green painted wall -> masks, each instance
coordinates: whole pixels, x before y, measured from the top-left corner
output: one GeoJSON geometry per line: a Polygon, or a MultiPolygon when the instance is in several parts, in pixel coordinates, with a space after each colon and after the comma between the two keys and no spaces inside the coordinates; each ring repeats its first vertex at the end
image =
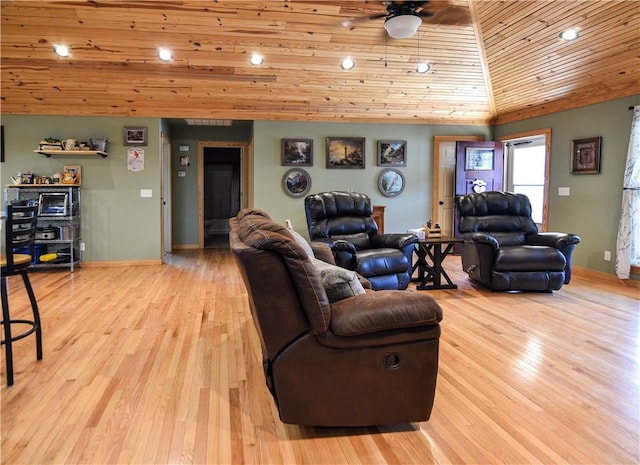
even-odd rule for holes
{"type": "Polygon", "coordinates": [[[296,230],[308,238],[303,198],[291,198],[282,190],[282,177],[290,167],[281,166],[281,138],[300,138],[313,139],[314,146],[313,167],[303,167],[310,175],[312,182],[310,193],[334,190],[351,190],[365,193],[370,196],[375,205],[386,205],[385,232],[404,232],[408,229],[421,226],[431,215],[432,189],[433,135],[480,135],[488,139],[491,137],[489,126],[448,126],[424,125],[326,123],[256,121],[254,125],[255,159],[254,206],[268,211],[276,221],[291,219],[296,230]],[[376,180],[383,168],[377,166],[377,140],[407,140],[407,166],[399,168],[405,177],[406,185],[404,192],[396,198],[388,198],[379,193],[376,180]],[[365,137],[365,169],[326,169],[326,137],[365,137]]]}
{"type": "Polygon", "coordinates": [[[578,266],[614,274],[617,227],[621,209],[622,183],[629,141],[632,117],[629,107],[640,104],[640,94],[603,103],[497,126],[495,130],[495,138],[543,128],[552,128],[549,216],[549,230],[578,233],[582,240],[574,252],[574,263],[578,266]],[[602,136],[601,173],[591,175],[571,175],[571,140],[602,136]],[[558,196],[558,187],[570,187],[570,197],[558,196]],[[612,261],[604,261],[604,250],[612,251],[612,261]]]}
{"type": "Polygon", "coordinates": [[[49,175],[62,170],[64,165],[82,165],[82,232],[82,241],[87,245],[82,259],[89,261],[159,260],[161,256],[160,188],[161,184],[160,142],[160,120],[153,118],[127,118],[93,117],[2,115],[1,122],[4,127],[5,145],[5,162],[0,165],[2,185],[10,184],[10,177],[20,172],[30,171],[39,175],[49,175]],[[108,157],[55,157],[47,158],[34,152],[40,140],[47,137],[84,139],[108,137],[108,157]],[[123,144],[123,126],[146,126],[148,142],[145,151],[145,169],[139,173],[127,170],[127,148],[123,144]],[[151,189],[153,197],[149,198],[140,198],[140,189],[151,189]]]}
{"type": "Polygon", "coordinates": [[[632,115],[628,107],[640,103],[640,94],[599,104],[498,126],[494,128],[479,126],[456,126],[256,121],[238,129],[223,128],[189,129],[167,126],[166,121],[152,118],[133,118],[3,115],[2,124],[5,128],[5,162],[0,165],[2,185],[10,183],[10,177],[20,171],[30,170],[38,174],[51,174],[66,165],[81,164],[83,171],[83,224],[82,233],[86,248],[85,261],[156,260],[161,259],[161,183],[160,130],[170,131],[172,150],[173,243],[177,245],[197,244],[197,144],[201,141],[254,141],[254,206],[267,210],[278,222],[290,217],[298,231],[306,235],[303,200],[287,197],[282,188],[282,177],[288,168],[280,164],[282,138],[311,138],[314,142],[314,166],[305,168],[312,178],[311,193],[336,189],[360,191],[369,194],[375,204],[387,205],[386,231],[399,232],[420,225],[431,216],[433,135],[480,135],[490,138],[550,127],[552,131],[549,230],[576,232],[582,237],[582,243],[576,248],[575,263],[579,266],[609,273],[614,273],[616,234],[621,202],[621,187],[632,115]],[[382,168],[376,166],[377,140],[407,139],[407,167],[401,168],[406,180],[406,190],[397,198],[386,198],[377,191],[377,178],[382,168]],[[108,158],[46,158],[33,152],[41,138],[51,137],[84,139],[109,137],[108,158]],[[325,137],[366,137],[366,169],[326,169],[325,137]],[[596,175],[571,175],[570,170],[571,140],[599,135],[603,137],[601,173],[596,175]],[[145,170],[140,172],[127,171],[126,147],[122,145],[122,128],[127,125],[148,127],[148,144],[145,148],[145,170]],[[192,163],[185,178],[178,178],[180,145],[188,145],[192,163]],[[570,197],[558,197],[558,187],[571,187],[570,197]],[[153,189],[153,198],[140,198],[140,189],[153,189]],[[604,249],[615,253],[612,262],[603,261],[604,249]]]}

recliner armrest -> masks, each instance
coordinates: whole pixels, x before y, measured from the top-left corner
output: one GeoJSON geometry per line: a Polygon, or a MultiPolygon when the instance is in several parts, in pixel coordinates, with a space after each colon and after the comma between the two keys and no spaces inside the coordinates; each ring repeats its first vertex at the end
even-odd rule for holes
{"type": "Polygon", "coordinates": [[[406,246],[417,242],[418,240],[417,236],[412,234],[398,233],[388,233],[384,234],[376,234],[370,237],[370,243],[372,248],[395,248],[401,250],[405,248],[406,246]]]}
{"type": "Polygon", "coordinates": [[[543,232],[541,233],[526,235],[526,241],[527,245],[536,245],[553,247],[559,249],[568,245],[580,243],[580,237],[576,235],[568,233],[552,232],[543,232]]]}
{"type": "Polygon", "coordinates": [[[499,241],[493,236],[487,233],[473,233],[470,238],[464,240],[469,240],[477,244],[483,244],[490,245],[496,251],[500,246],[499,241]]]}
{"type": "Polygon", "coordinates": [[[419,293],[386,290],[377,292],[373,294],[363,294],[340,301],[332,305],[332,315],[329,327],[334,334],[341,336],[354,336],[382,331],[438,324],[442,319],[442,309],[432,297],[419,293]]]}
{"type": "Polygon", "coordinates": [[[317,238],[311,242],[319,242],[327,244],[331,249],[334,254],[338,252],[349,252],[355,255],[356,249],[355,245],[350,242],[343,239],[321,238],[317,238]]]}

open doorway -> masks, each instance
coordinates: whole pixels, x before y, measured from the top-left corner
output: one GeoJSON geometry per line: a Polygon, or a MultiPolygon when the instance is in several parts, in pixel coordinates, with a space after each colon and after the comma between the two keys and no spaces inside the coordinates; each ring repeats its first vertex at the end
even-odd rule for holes
{"type": "Polygon", "coordinates": [[[227,247],[229,238],[229,219],[237,214],[240,209],[241,201],[241,160],[242,150],[238,147],[205,147],[203,154],[203,185],[204,247],[227,247]]]}
{"type": "Polygon", "coordinates": [[[247,208],[251,206],[253,176],[251,167],[252,153],[252,144],[240,142],[226,142],[200,141],[198,145],[198,244],[199,248],[210,247],[223,247],[228,246],[229,218],[235,216],[241,208],[247,208]]]}

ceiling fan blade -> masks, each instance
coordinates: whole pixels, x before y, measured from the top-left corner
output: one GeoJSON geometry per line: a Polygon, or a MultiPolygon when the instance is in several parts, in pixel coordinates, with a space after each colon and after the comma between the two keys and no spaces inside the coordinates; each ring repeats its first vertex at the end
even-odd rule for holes
{"type": "Polygon", "coordinates": [[[367,16],[351,17],[343,19],[340,23],[342,27],[346,28],[355,26],[355,25],[377,19],[386,17],[388,13],[381,13],[379,14],[369,15],[367,16]]]}
{"type": "Polygon", "coordinates": [[[434,0],[429,2],[428,11],[432,15],[428,16],[421,16],[423,19],[423,23],[438,25],[465,26],[471,25],[471,16],[469,8],[455,5],[453,5],[445,1],[438,1],[434,0]]]}

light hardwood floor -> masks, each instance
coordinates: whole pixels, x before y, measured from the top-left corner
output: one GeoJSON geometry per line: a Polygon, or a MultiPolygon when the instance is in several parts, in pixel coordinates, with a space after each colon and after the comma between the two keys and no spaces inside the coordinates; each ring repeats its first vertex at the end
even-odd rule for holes
{"type": "MultiPolygon", "coordinates": [[[[251,321],[245,291],[228,249],[187,250],[171,256],[169,265],[122,267],[86,267],[74,273],[31,273],[44,325],[44,360],[36,362],[33,338],[15,344],[15,385],[7,389],[2,355],[1,461],[5,464],[169,464],[188,463],[211,464],[552,464],[636,464],[640,461],[639,444],[639,289],[581,276],[554,294],[493,293],[473,287],[461,272],[458,257],[448,257],[446,265],[460,289],[429,293],[444,307],[438,386],[433,414],[429,422],[356,429],[309,428],[281,424],[264,382],[259,344],[251,321]]],[[[10,278],[11,309],[16,317],[28,308],[20,279],[10,278]]]]}

